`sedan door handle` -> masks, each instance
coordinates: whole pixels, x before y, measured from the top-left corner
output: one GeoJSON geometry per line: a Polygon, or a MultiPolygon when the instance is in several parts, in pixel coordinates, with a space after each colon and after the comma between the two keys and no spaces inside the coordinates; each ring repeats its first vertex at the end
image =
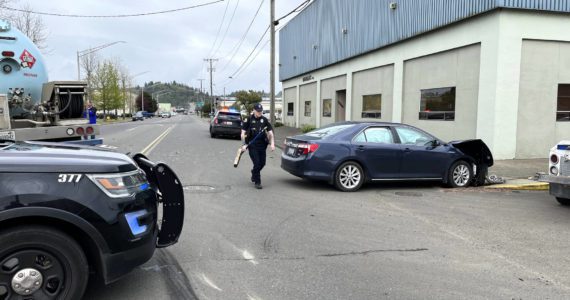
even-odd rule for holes
{"type": "Polygon", "coordinates": [[[406,148],[405,147],[404,152],[410,152],[413,151],[409,148],[406,148]]]}
{"type": "Polygon", "coordinates": [[[365,146],[361,145],[359,145],[356,150],[359,151],[364,151],[365,150],[365,146]]]}

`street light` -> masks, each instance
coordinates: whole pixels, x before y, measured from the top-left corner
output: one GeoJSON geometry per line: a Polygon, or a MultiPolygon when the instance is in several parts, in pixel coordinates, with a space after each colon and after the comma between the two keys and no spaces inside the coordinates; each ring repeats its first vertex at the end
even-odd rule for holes
{"type": "Polygon", "coordinates": [[[118,41],[114,42],[105,44],[95,47],[87,49],[81,51],[77,51],[77,58],[78,76],[78,80],[81,80],[80,75],[80,57],[96,52],[103,49],[119,43],[127,43],[124,41],[118,41]]]}

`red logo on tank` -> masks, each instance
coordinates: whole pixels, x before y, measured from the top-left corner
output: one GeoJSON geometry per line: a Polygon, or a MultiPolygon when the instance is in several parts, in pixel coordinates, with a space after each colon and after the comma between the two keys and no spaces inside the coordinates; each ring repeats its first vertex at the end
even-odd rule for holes
{"type": "Polygon", "coordinates": [[[21,55],[20,54],[21,66],[24,68],[29,68],[31,69],[34,65],[36,61],[35,57],[30,53],[26,50],[25,49],[21,55]]]}

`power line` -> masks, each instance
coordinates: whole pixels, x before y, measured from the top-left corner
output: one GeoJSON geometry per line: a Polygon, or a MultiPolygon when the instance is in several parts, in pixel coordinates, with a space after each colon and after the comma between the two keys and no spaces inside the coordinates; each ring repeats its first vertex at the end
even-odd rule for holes
{"type": "Polygon", "coordinates": [[[231,58],[224,66],[222,70],[222,71],[226,69],[226,68],[231,62],[239,50],[245,39],[255,20],[258,15],[261,8],[265,0],[262,0],[253,18],[245,32],[241,39],[232,49],[229,53],[233,53],[232,57],[231,58]]]}
{"type": "Polygon", "coordinates": [[[300,7],[308,5],[308,4],[310,1],[311,0],[306,0],[306,1],[302,3],[296,8],[280,18],[274,21],[278,22],[283,19],[294,13],[299,11],[299,9],[304,9],[304,7],[302,8],[300,7]]]}
{"type": "Polygon", "coordinates": [[[232,77],[238,73],[241,68],[242,70],[242,68],[251,56],[255,51],[265,36],[269,30],[269,26],[268,26],[265,31],[264,33],[259,40],[250,53],[239,68],[231,75],[228,77],[232,77]]]}
{"type": "Polygon", "coordinates": [[[235,7],[231,18],[229,22],[223,37],[218,47],[214,53],[214,56],[219,50],[219,49],[223,43],[224,39],[225,41],[225,37],[226,37],[234,17],[238,6],[239,6],[239,1],[241,0],[238,0],[235,7]]]}
{"type": "Polygon", "coordinates": [[[267,40],[266,42],[259,50],[249,62],[245,65],[246,66],[234,76],[233,77],[232,75],[233,79],[235,79],[241,75],[256,59],[266,46],[269,44],[270,40],[267,40]]]}
{"type": "MultiPolygon", "coordinates": [[[[267,45],[270,41],[271,40],[267,40],[266,42],[260,49],[253,58],[249,61],[245,67],[234,76],[230,76],[233,77],[223,83],[222,85],[226,85],[241,75],[257,58],[262,51],[267,45]]],[[[279,28],[275,30],[277,31],[283,28],[283,27],[279,28]]]]}
{"type": "Polygon", "coordinates": [[[131,14],[111,15],[86,15],[70,14],[66,14],[43,12],[33,11],[24,9],[20,9],[4,6],[0,6],[2,8],[8,10],[19,12],[29,13],[38,15],[53,16],[59,17],[82,18],[113,18],[136,17],[154,15],[178,12],[188,10],[195,8],[206,6],[214,4],[225,1],[226,0],[217,0],[211,2],[185,7],[174,9],[161,11],[142,13],[131,14]]]}
{"type": "MultiPolygon", "coordinates": [[[[225,20],[226,15],[228,7],[229,7],[230,0],[228,0],[226,6],[226,7],[224,11],[223,17],[217,32],[215,40],[209,53],[212,54],[212,52],[216,44],[219,37],[219,35],[221,31],[221,29],[225,20]]],[[[211,56],[210,54],[209,56],[211,56]]]]}

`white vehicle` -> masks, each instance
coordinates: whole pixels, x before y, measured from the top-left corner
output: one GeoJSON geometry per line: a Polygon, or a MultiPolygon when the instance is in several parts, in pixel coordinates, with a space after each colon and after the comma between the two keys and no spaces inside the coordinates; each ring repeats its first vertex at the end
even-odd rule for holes
{"type": "Polygon", "coordinates": [[[163,118],[170,118],[171,116],[172,115],[168,112],[163,112],[159,115],[163,118]]]}
{"type": "Polygon", "coordinates": [[[549,168],[547,174],[541,174],[539,177],[539,181],[549,183],[549,188],[550,194],[554,196],[559,203],[563,205],[570,205],[570,141],[565,140],[560,142],[550,150],[549,161],[549,168]]]}

